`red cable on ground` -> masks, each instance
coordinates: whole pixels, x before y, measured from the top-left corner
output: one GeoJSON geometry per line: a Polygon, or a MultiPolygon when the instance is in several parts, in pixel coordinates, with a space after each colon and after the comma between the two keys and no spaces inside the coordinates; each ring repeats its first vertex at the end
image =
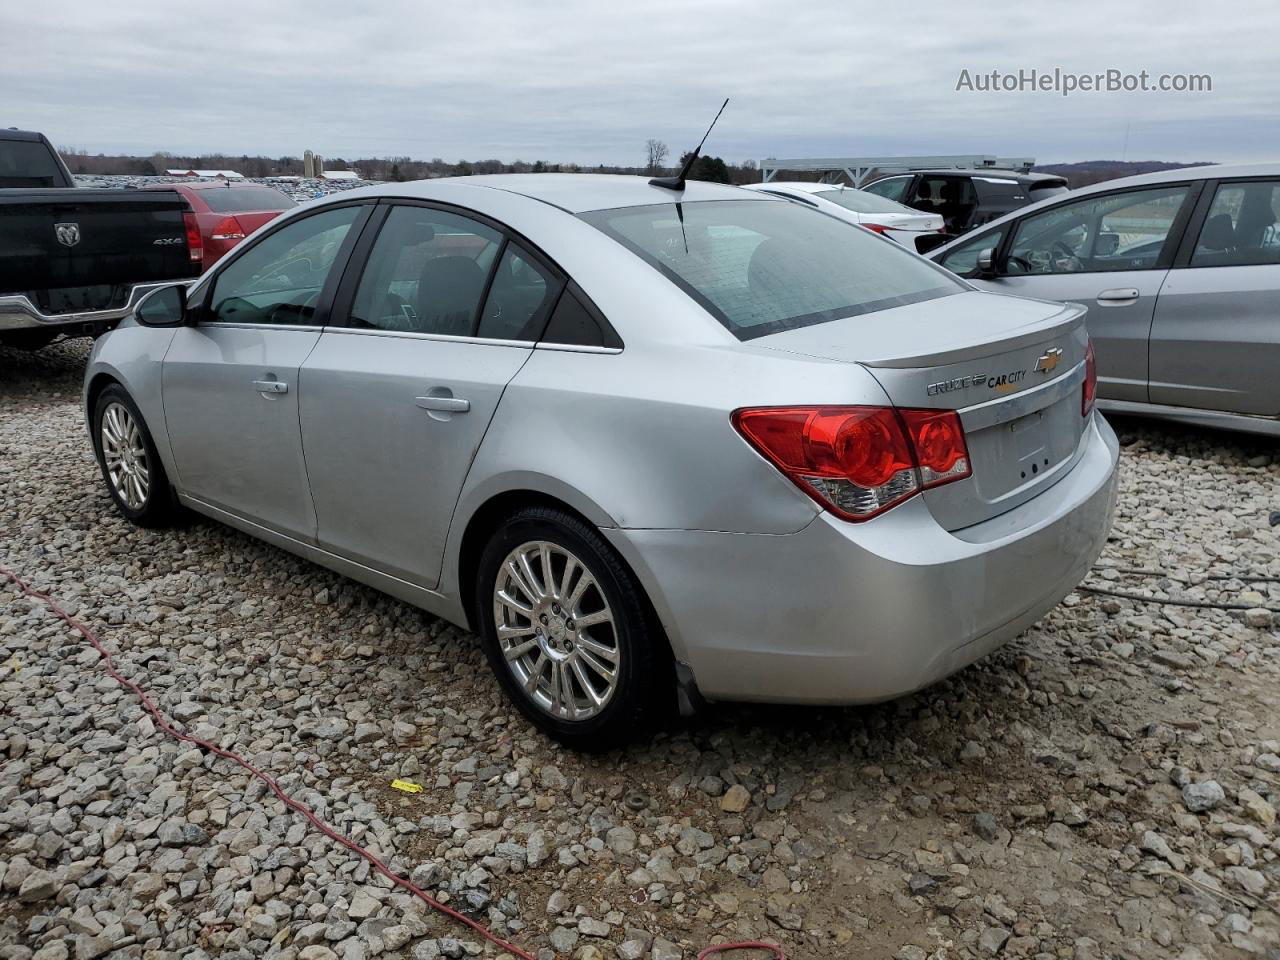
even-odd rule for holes
{"type": "MultiPolygon", "coordinates": [[[[490,942],[522,960],[538,960],[534,955],[499,937],[483,925],[440,902],[406,879],[395,873],[371,852],[327,825],[307,807],[284,792],[272,777],[233,752],[174,728],[144,690],[117,671],[112,657],[92,630],[63,609],[49,596],[37,591],[27,582],[7,568],[0,566],[0,574],[15,584],[21,593],[40,602],[85,639],[101,656],[107,672],[112,678],[135,694],[163,731],[178,740],[191,743],[235,763],[263,782],[282,802],[305,818],[321,833],[365,859],[381,874],[419,899],[431,908],[465,925],[490,942]]],[[[753,941],[722,944],[706,948],[699,953],[697,960],[701,960],[718,953],[738,949],[761,949],[771,951],[778,960],[786,960],[783,950],[776,945],[753,941]]]]}

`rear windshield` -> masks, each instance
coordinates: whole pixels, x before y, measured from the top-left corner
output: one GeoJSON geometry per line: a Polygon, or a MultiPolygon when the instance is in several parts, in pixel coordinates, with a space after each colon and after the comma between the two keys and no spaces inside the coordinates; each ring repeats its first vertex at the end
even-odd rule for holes
{"type": "Polygon", "coordinates": [[[862,213],[919,213],[914,210],[896,202],[883,197],[856,189],[821,191],[815,195],[852,211],[862,213]]]}
{"type": "Polygon", "coordinates": [[[39,141],[0,140],[0,187],[6,188],[23,187],[61,187],[65,185],[62,171],[49,147],[39,141]]]}
{"type": "Polygon", "coordinates": [[[595,211],[580,216],[640,256],[681,287],[741,340],[958,293],[965,289],[957,280],[896,244],[827,214],[782,200],[733,200],[669,203],[595,211]]]}
{"type": "Polygon", "coordinates": [[[241,213],[284,210],[296,206],[294,201],[280,192],[270,188],[251,189],[230,187],[229,188],[201,190],[199,196],[211,211],[219,213],[241,213]]]}

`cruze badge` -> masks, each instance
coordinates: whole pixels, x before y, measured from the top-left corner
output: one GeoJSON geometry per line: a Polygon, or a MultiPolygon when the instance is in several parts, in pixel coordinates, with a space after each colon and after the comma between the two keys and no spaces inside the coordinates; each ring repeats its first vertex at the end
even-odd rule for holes
{"type": "Polygon", "coordinates": [[[78,223],[70,222],[54,223],[55,234],[59,243],[68,247],[73,247],[79,243],[80,239],[80,228],[78,223]]]}
{"type": "Polygon", "coordinates": [[[968,375],[930,384],[926,388],[927,395],[932,397],[975,386],[985,386],[997,393],[1008,393],[1019,389],[1019,385],[1025,378],[1027,370],[1015,370],[1007,373],[968,375]]]}
{"type": "Polygon", "coordinates": [[[1046,374],[1051,373],[1058,365],[1062,357],[1063,352],[1061,348],[1054,347],[1049,349],[1037,359],[1035,371],[1046,374]]]}

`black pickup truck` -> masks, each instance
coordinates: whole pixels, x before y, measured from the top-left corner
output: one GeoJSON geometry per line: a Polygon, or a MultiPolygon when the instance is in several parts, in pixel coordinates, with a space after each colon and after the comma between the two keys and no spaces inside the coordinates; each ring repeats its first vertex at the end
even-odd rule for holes
{"type": "Polygon", "coordinates": [[[187,201],[176,192],[123,189],[78,189],[57,152],[41,133],[0,128],[0,344],[37,350],[62,333],[70,336],[97,335],[117,324],[147,292],[166,283],[194,277],[200,272],[200,254],[190,246],[199,242],[199,231],[187,201]]]}

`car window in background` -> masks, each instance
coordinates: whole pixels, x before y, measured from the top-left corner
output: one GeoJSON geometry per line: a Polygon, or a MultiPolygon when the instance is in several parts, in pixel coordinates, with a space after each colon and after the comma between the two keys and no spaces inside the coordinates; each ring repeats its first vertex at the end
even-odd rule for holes
{"type": "Polygon", "coordinates": [[[1171,227],[1187,195],[1187,186],[1147,189],[1087,198],[1065,203],[1021,220],[1017,227],[1007,265],[1008,272],[1038,274],[1115,271],[1153,268],[1168,238],[1171,227]]]}
{"type": "Polygon", "coordinates": [[[0,188],[26,188],[59,187],[64,185],[63,173],[52,152],[43,142],[37,141],[0,139],[0,188]]]}
{"type": "Polygon", "coordinates": [[[816,193],[815,195],[852,211],[860,213],[883,213],[912,214],[917,212],[893,200],[857,189],[835,189],[816,193]]]}
{"type": "Polygon", "coordinates": [[[1062,195],[1070,192],[1068,185],[1057,183],[1051,183],[1038,184],[1033,182],[1028,188],[1028,192],[1031,202],[1036,202],[1056,196],[1062,195]]]}
{"type": "Polygon", "coordinates": [[[901,202],[912,179],[910,176],[884,178],[860,189],[865,191],[888,199],[901,202]]]}
{"type": "Polygon", "coordinates": [[[939,260],[940,265],[961,276],[967,276],[976,271],[978,257],[985,250],[998,248],[1003,240],[1004,230],[1000,229],[969,240],[958,245],[939,260]]]}
{"type": "Polygon", "coordinates": [[[1280,184],[1274,180],[1244,183],[1223,183],[1218,186],[1204,224],[1201,229],[1191,260],[1191,266],[1213,266],[1275,264],[1280,262],[1280,184]]]}
{"type": "Polygon", "coordinates": [[[398,205],[390,211],[372,248],[352,306],[348,326],[411,333],[472,336],[489,272],[502,241],[500,232],[469,218],[425,207],[398,205]]]}
{"type": "Polygon", "coordinates": [[[276,190],[269,188],[248,189],[231,187],[223,189],[198,191],[201,200],[214,212],[231,214],[244,212],[273,211],[289,209],[297,206],[295,201],[276,190]]]}
{"type": "Polygon", "coordinates": [[[480,337],[512,340],[535,341],[541,334],[563,285],[539,266],[514,243],[509,243],[499,263],[487,297],[477,333],[480,337]]]}
{"type": "Polygon", "coordinates": [[[902,248],[848,223],[788,202],[735,201],[669,203],[595,211],[580,216],[636,253],[677,284],[741,340],[962,292],[964,286],[902,248]]]}
{"type": "Polygon", "coordinates": [[[346,206],[296,220],[250,247],[218,275],[210,302],[210,320],[227,323],[306,325],[315,322],[315,307],[348,231],[364,208],[357,206],[346,206]]]}

